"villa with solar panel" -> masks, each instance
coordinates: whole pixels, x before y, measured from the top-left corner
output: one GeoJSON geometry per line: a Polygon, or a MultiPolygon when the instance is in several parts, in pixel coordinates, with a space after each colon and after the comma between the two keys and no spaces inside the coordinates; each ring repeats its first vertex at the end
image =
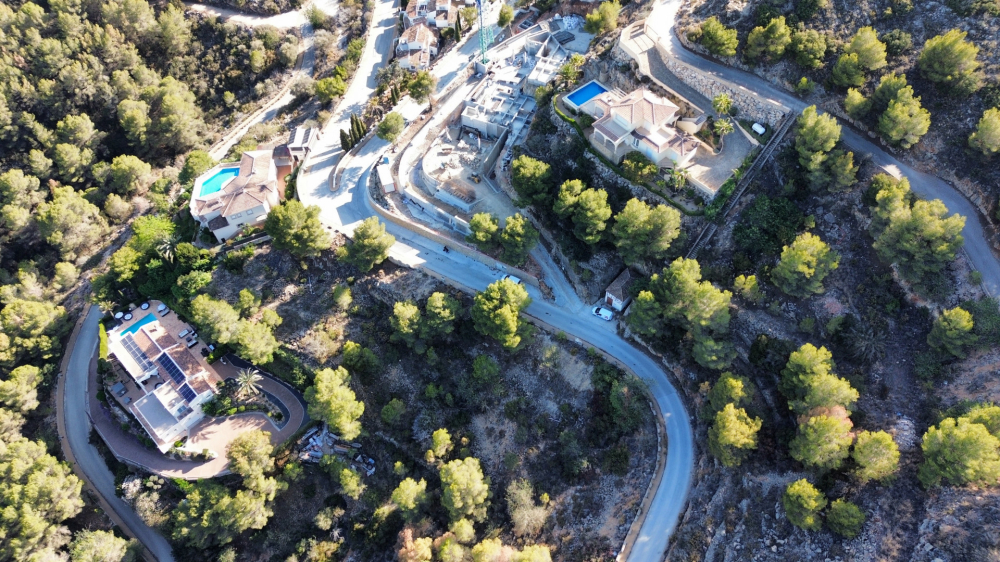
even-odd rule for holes
{"type": "Polygon", "coordinates": [[[220,377],[210,365],[191,350],[201,346],[193,329],[161,303],[152,300],[146,310],[138,309],[127,315],[125,320],[108,332],[109,351],[131,378],[128,382],[116,384],[112,391],[119,403],[135,416],[160,451],[166,453],[179,440],[188,437],[190,430],[204,418],[201,405],[211,399],[220,377]]]}

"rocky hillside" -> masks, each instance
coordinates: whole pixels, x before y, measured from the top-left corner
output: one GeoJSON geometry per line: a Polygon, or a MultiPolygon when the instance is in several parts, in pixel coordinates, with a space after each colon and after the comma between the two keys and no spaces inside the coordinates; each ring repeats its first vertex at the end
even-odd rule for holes
{"type": "Polygon", "coordinates": [[[953,183],[975,202],[996,228],[1000,223],[996,215],[1000,184],[1000,156],[987,157],[969,148],[968,138],[986,109],[1000,105],[1000,14],[1000,3],[990,0],[975,2],[952,0],[945,2],[913,2],[909,0],[826,0],[811,18],[801,20],[802,2],[718,0],[694,1],[679,16],[683,35],[711,16],[716,16],[726,26],[737,29],[740,43],[737,55],[725,61],[787,85],[789,89],[804,76],[814,81],[817,87],[807,100],[845,117],[843,109],[845,90],[830,83],[831,72],[841,50],[859,28],[872,26],[884,41],[889,32],[908,34],[912,46],[895,55],[890,52],[887,66],[869,75],[861,91],[869,96],[883,75],[891,72],[905,75],[931,116],[930,130],[915,147],[897,154],[915,167],[936,174],[953,183]],[[967,38],[978,47],[982,87],[969,97],[959,97],[924,79],[917,67],[917,59],[926,40],[956,28],[968,33],[967,38]],[[767,25],[771,18],[783,14],[791,29],[813,29],[827,36],[829,46],[820,69],[807,70],[791,61],[789,57],[766,64],[755,64],[744,57],[747,36],[754,27],[767,25]]]}

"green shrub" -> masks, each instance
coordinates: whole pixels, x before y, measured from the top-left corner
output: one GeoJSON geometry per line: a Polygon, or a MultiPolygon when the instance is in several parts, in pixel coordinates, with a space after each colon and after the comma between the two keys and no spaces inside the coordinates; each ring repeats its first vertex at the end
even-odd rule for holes
{"type": "Polygon", "coordinates": [[[103,323],[99,323],[99,359],[104,360],[108,359],[109,352],[109,348],[108,337],[107,332],[103,323]]]}

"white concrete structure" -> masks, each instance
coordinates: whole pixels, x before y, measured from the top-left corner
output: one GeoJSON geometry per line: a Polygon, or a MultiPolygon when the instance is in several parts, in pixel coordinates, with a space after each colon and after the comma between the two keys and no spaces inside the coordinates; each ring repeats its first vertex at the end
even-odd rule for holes
{"type": "Polygon", "coordinates": [[[143,395],[126,406],[141,424],[161,452],[166,452],[204,417],[201,406],[214,396],[212,380],[217,379],[189,350],[183,338],[178,334],[192,331],[174,315],[166,319],[153,307],[144,313],[138,312],[133,320],[109,332],[109,351],[131,377],[143,395]]]}
{"type": "Polygon", "coordinates": [[[390,193],[396,191],[395,184],[388,165],[386,164],[379,164],[376,168],[378,179],[384,193],[390,193]]]}
{"type": "MultiPolygon", "coordinates": [[[[451,0],[412,0],[407,3],[406,9],[402,12],[404,27],[408,28],[414,25],[421,23],[440,29],[454,25],[458,14],[457,7],[452,5],[451,0]]],[[[468,25],[469,21],[464,23],[468,25]]]]}
{"type": "Polygon", "coordinates": [[[401,68],[415,71],[428,69],[430,62],[437,54],[438,38],[436,32],[423,23],[417,23],[404,30],[400,36],[395,51],[396,57],[401,68]]]}
{"type": "Polygon", "coordinates": [[[279,183],[272,150],[258,150],[244,153],[240,162],[217,165],[196,179],[190,203],[190,213],[202,226],[210,229],[220,242],[233,237],[246,225],[261,225],[271,209],[278,205],[285,195],[283,182],[279,183]]]}
{"type": "Polygon", "coordinates": [[[631,297],[629,293],[629,288],[634,280],[630,270],[627,267],[607,288],[605,294],[605,304],[620,312],[632,301],[631,297]]]}

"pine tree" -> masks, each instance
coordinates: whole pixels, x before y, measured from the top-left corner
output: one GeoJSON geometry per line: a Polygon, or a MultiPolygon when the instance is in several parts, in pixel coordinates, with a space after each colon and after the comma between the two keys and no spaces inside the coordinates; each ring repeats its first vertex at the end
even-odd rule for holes
{"type": "Polygon", "coordinates": [[[782,499],[782,503],[789,521],[794,525],[807,530],[818,530],[822,527],[821,510],[826,507],[827,501],[815,486],[804,479],[800,479],[787,487],[782,499]]]}
{"type": "Polygon", "coordinates": [[[969,136],[969,144],[974,148],[980,150],[983,154],[988,156],[1000,152],[1000,108],[991,108],[986,110],[978,123],[976,131],[969,136]]]}
{"type": "Polygon", "coordinates": [[[931,122],[929,111],[923,108],[919,97],[914,97],[912,87],[906,86],[900,90],[879,119],[877,129],[884,139],[905,149],[910,147],[917,143],[928,130],[931,122]]]}
{"type": "Polygon", "coordinates": [[[771,273],[772,279],[776,286],[786,294],[802,298],[823,292],[824,288],[822,283],[825,277],[839,266],[839,255],[833,251],[819,237],[807,232],[798,236],[792,244],[784,247],[780,260],[771,273]]]}
{"type": "Polygon", "coordinates": [[[943,311],[939,317],[935,319],[932,329],[927,337],[927,343],[933,348],[947,352],[959,358],[965,358],[965,348],[977,341],[977,336],[973,333],[974,323],[972,315],[961,307],[957,307],[943,311]]]}
{"type": "Polygon", "coordinates": [[[340,129],[340,140],[342,148],[345,152],[350,150],[353,146],[352,138],[345,129],[340,129]]]}

